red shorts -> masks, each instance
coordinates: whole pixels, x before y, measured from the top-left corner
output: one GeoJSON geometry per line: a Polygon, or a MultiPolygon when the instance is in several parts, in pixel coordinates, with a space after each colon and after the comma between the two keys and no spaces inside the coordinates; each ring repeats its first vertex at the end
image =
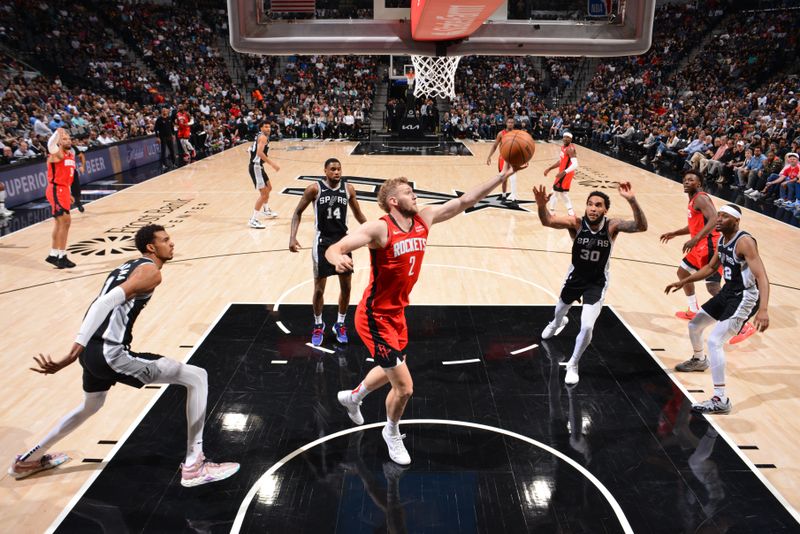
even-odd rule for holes
{"type": "Polygon", "coordinates": [[[553,190],[557,192],[569,192],[572,180],[574,176],[574,172],[571,172],[560,179],[556,179],[553,186],[553,190]]]}
{"type": "Polygon", "coordinates": [[[405,360],[405,355],[403,351],[407,345],[408,341],[406,320],[404,314],[396,315],[389,315],[377,313],[367,313],[364,306],[358,305],[355,316],[355,326],[357,332],[376,362],[383,368],[394,368],[405,360]]]}
{"type": "Polygon", "coordinates": [[[501,157],[499,157],[498,160],[498,172],[502,173],[504,169],[505,160],[501,157]]]}
{"type": "Polygon", "coordinates": [[[52,216],[57,217],[70,212],[71,200],[70,188],[67,186],[54,184],[48,182],[46,189],[46,197],[51,206],[52,216]]]}
{"type": "MultiPolygon", "coordinates": [[[[681,266],[685,270],[691,273],[695,272],[705,266],[709,264],[713,256],[716,252],[716,248],[710,236],[705,239],[701,240],[696,246],[692,248],[686,256],[682,259],[681,266]]],[[[706,280],[711,281],[721,281],[722,266],[720,265],[718,271],[709,276],[706,280]]]]}

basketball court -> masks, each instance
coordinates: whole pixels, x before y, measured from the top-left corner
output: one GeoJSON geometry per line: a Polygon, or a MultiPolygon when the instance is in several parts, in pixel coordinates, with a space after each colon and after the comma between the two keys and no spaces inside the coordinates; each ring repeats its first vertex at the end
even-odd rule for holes
{"type": "MultiPolygon", "coordinates": [[[[745,208],[740,226],[755,236],[771,282],[770,329],[726,350],[732,414],[712,417],[691,414],[690,404],[711,396],[711,373],[675,374],[672,368],[691,354],[686,323],[673,316],[686,305],[682,294],[664,295],[682,256],[680,239],[661,245],[659,235],[685,225],[687,199],[680,184],[578,145],[580,165],[570,193],[579,216],[588,193],[597,189],[611,196],[610,217],[631,218],[630,208],[617,192],[619,181],[630,181],[649,222],[649,231],[618,239],[611,260],[611,284],[576,386],[565,388],[563,366],[574,345],[581,310],[572,308],[568,329],[552,340],[541,339],[571,259],[568,233],[541,227],[531,187],[552,182],[542,171],[558,159],[560,143],[539,142],[529,167],[519,172],[519,204],[502,203],[498,189],[464,214],[431,229],[423,269],[409,308],[409,363],[417,386],[401,424],[413,462],[406,469],[389,461],[380,431],[386,416],[382,393],[364,400],[365,426],[355,428],[335,399],[337,390],[353,387],[373,363],[354,330],[352,312],[369,280],[369,254],[356,250],[348,345],[337,345],[330,332],[321,347],[310,347],[313,225],[310,213],[300,223],[298,255],[288,251],[291,216],[305,186],[322,177],[324,160],[338,157],[369,221],[382,215],[375,201],[382,181],[402,174],[411,180],[420,205],[445,203],[496,174],[496,164],[485,165],[492,143],[371,140],[367,143],[273,141],[269,154],[282,169],[269,175],[274,186],[269,206],[280,214],[261,230],[247,227],[255,195],[247,171],[247,144],[98,199],[72,221],[69,250],[77,268],[57,271],[44,262],[52,226],[46,221],[0,238],[0,308],[4,311],[0,450],[9,463],[82,399],[79,365],[47,377],[28,370],[36,353],[64,355],[108,272],[137,254],[131,238],[144,224],[163,224],[175,242],[175,258],[163,268],[163,282],[135,326],[133,348],[192,363],[208,370],[210,388],[204,445],[208,458],[241,462],[241,471],[225,481],[197,488],[182,488],[179,478],[185,436],[184,389],[176,387],[113,388],[103,409],[56,447],[72,456],[69,463],[18,481],[5,475],[0,483],[0,530],[11,532],[585,532],[797,532],[800,527],[800,461],[794,451],[800,438],[800,369],[794,359],[799,289],[794,251],[800,250],[800,235],[790,226],[745,208]]],[[[233,46],[257,53],[395,53],[450,57],[473,54],[633,54],[649,47],[654,1],[636,2],[592,20],[515,20],[501,7],[467,39],[425,44],[412,40],[407,9],[377,5],[370,20],[267,21],[261,4],[242,0],[229,5],[233,46]]],[[[327,284],[325,319],[330,325],[339,285],[327,284]]]]}

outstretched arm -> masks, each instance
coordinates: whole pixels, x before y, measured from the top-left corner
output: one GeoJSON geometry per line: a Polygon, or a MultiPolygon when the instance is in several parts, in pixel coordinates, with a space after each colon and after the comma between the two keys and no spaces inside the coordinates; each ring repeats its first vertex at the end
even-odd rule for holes
{"type": "Polygon", "coordinates": [[[714,255],[710,262],[697,271],[686,278],[670,284],[665,288],[665,293],[668,294],[682,288],[689,283],[706,279],[710,275],[718,270],[720,263],[718,255],[714,255]]]}
{"type": "Polygon", "coordinates": [[[54,360],[48,355],[41,354],[34,358],[38,366],[29,369],[42,374],[52,374],[69,365],[77,359],[91,338],[111,311],[117,306],[139,295],[144,295],[152,292],[161,283],[161,275],[159,269],[151,264],[142,266],[135,269],[128,280],[95,300],[90,307],[85,316],[70,352],[60,360],[54,360]]]}
{"type": "Polygon", "coordinates": [[[434,206],[428,206],[422,209],[419,214],[429,227],[434,224],[445,221],[473,206],[486,196],[490,192],[516,171],[511,165],[507,165],[503,172],[460,196],[449,201],[442,205],[434,206]]]}
{"type": "Polygon", "coordinates": [[[541,222],[544,226],[557,229],[569,229],[578,230],[580,227],[580,220],[575,216],[558,216],[551,214],[547,208],[547,203],[550,197],[546,192],[545,186],[542,185],[538,186],[534,186],[533,191],[537,205],[537,211],[541,222]]]}
{"type": "Polygon", "coordinates": [[[754,325],[758,331],[763,332],[768,328],[769,324],[768,307],[770,288],[766,271],[757,249],[757,244],[753,238],[745,236],[737,241],[736,250],[737,254],[741,255],[746,261],[757,282],[759,293],[759,309],[754,318],[754,325]]]}
{"type": "Polygon", "coordinates": [[[619,194],[628,201],[633,212],[634,220],[630,220],[612,219],[609,223],[609,228],[612,238],[616,236],[617,233],[621,232],[630,233],[643,232],[647,230],[648,226],[646,218],[636,199],[630,182],[621,182],[619,185],[619,194]]]}
{"type": "Polygon", "coordinates": [[[329,263],[335,267],[338,273],[344,273],[353,271],[353,261],[347,254],[352,251],[365,246],[372,248],[380,248],[385,247],[388,240],[388,228],[386,223],[382,220],[364,223],[354,231],[329,247],[326,251],[325,256],[329,263]]]}

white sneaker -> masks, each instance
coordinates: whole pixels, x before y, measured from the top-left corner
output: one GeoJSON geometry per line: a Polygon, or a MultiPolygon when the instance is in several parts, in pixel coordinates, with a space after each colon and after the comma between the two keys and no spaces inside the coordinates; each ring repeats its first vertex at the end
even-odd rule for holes
{"type": "Polygon", "coordinates": [[[396,463],[402,465],[408,465],[412,462],[410,456],[403,443],[404,434],[390,434],[388,431],[388,426],[384,426],[382,433],[383,438],[387,445],[390,459],[396,463]]]}
{"type": "Polygon", "coordinates": [[[754,189],[752,188],[747,188],[744,192],[744,194],[748,195],[754,191],[754,189]]]}
{"type": "Polygon", "coordinates": [[[357,402],[352,399],[351,390],[342,390],[337,395],[338,402],[346,409],[349,417],[355,424],[360,425],[364,424],[364,419],[360,409],[361,402],[357,402]]]}
{"type": "Polygon", "coordinates": [[[566,371],[565,384],[569,385],[573,385],[579,383],[579,378],[578,369],[577,365],[573,365],[568,363],[566,366],[566,371]]]}
{"type": "Polygon", "coordinates": [[[546,327],[543,331],[541,335],[541,339],[549,339],[560,334],[568,323],[568,319],[565,315],[562,320],[560,325],[556,328],[555,320],[551,321],[546,327]]]}
{"type": "Polygon", "coordinates": [[[3,208],[0,208],[0,217],[11,217],[14,213],[14,211],[10,210],[5,207],[1,207],[3,208]]]}
{"type": "Polygon", "coordinates": [[[264,207],[262,211],[263,215],[270,218],[274,218],[278,217],[278,213],[267,207],[264,207]]]}
{"type": "Polygon", "coordinates": [[[267,227],[266,226],[256,219],[252,218],[249,221],[248,225],[252,228],[257,229],[264,229],[267,227]]]}

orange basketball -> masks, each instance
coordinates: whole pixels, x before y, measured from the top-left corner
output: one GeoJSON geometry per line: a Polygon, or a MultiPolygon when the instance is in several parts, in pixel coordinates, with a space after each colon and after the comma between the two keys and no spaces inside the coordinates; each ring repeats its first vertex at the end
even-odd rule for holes
{"type": "Polygon", "coordinates": [[[535,143],[531,136],[526,132],[521,130],[515,130],[506,134],[502,138],[500,148],[500,153],[501,157],[515,168],[519,168],[531,160],[535,152],[535,143]]]}

